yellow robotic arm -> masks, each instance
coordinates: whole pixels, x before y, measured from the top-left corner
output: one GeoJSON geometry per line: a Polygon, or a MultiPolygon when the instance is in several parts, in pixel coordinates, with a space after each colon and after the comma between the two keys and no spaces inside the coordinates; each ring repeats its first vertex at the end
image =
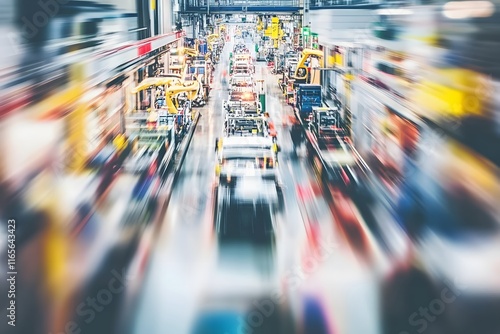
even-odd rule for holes
{"type": "Polygon", "coordinates": [[[218,38],[219,40],[219,35],[217,34],[212,34],[208,36],[207,39],[209,42],[213,42],[217,40],[218,38]]]}
{"type": "Polygon", "coordinates": [[[298,64],[297,65],[293,79],[298,80],[306,80],[307,78],[307,68],[305,64],[308,58],[312,56],[313,57],[317,58],[319,61],[319,66],[323,68],[323,58],[324,56],[323,51],[310,49],[304,49],[302,52],[302,56],[298,64]]]}
{"type": "Polygon", "coordinates": [[[183,54],[186,55],[194,57],[197,57],[198,55],[198,51],[196,49],[188,48],[184,48],[183,50],[183,54]]]}
{"type": "Polygon", "coordinates": [[[169,87],[166,91],[166,102],[169,113],[173,114],[177,114],[177,108],[173,101],[175,96],[183,92],[187,93],[187,96],[190,101],[193,101],[196,97],[198,93],[200,87],[198,81],[189,81],[181,85],[177,85],[169,87]]]}
{"type": "Polygon", "coordinates": [[[219,35],[217,34],[212,34],[208,36],[207,39],[208,49],[209,47],[210,51],[214,51],[213,50],[212,44],[216,42],[219,38],[219,35]]]}
{"type": "Polygon", "coordinates": [[[257,20],[257,25],[256,27],[257,31],[262,31],[264,27],[264,23],[263,22],[259,17],[257,20]]]}
{"type": "Polygon", "coordinates": [[[140,83],[134,88],[131,90],[132,94],[135,94],[143,90],[145,90],[152,86],[169,86],[173,84],[178,84],[180,83],[180,79],[176,76],[172,76],[170,77],[161,77],[147,78],[140,83]]]}

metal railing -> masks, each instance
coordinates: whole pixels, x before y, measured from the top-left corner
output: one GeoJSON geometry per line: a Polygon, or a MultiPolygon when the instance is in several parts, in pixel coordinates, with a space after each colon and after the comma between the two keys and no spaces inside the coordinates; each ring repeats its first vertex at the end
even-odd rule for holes
{"type": "Polygon", "coordinates": [[[188,7],[205,7],[209,5],[210,7],[225,6],[240,6],[244,7],[267,6],[273,6],[280,7],[287,6],[296,7],[300,6],[300,0],[245,0],[190,0],[186,3],[188,7]]]}
{"type": "Polygon", "coordinates": [[[333,6],[347,6],[368,5],[378,5],[383,3],[385,1],[377,0],[311,0],[310,4],[310,8],[332,7],[333,6]]]}

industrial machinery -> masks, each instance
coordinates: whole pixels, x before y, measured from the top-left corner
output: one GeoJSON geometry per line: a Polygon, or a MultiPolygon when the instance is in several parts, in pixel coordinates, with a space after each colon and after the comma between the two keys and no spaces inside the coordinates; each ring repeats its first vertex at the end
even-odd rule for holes
{"type": "Polygon", "coordinates": [[[296,90],[295,103],[296,101],[296,110],[298,114],[298,118],[304,121],[308,121],[310,118],[314,107],[322,107],[322,89],[320,85],[300,84],[296,90]]]}
{"type": "Polygon", "coordinates": [[[198,50],[190,48],[183,48],[182,50],[182,54],[185,55],[192,57],[198,57],[199,53],[198,50]]]}
{"type": "Polygon", "coordinates": [[[340,110],[326,107],[313,107],[310,121],[305,126],[307,141],[308,154],[313,165],[321,179],[324,185],[351,190],[358,182],[357,177],[358,163],[358,157],[347,134],[345,124],[340,110]]]}
{"type": "Polygon", "coordinates": [[[251,78],[249,77],[237,77],[235,78],[231,78],[231,83],[228,87],[228,90],[230,95],[234,92],[239,92],[246,93],[244,92],[252,93],[256,93],[255,87],[255,83],[251,80],[247,80],[246,78],[251,78]]]}
{"type": "Polygon", "coordinates": [[[251,180],[255,182],[265,181],[272,182],[274,190],[278,197],[278,204],[282,202],[282,184],[278,167],[276,145],[270,137],[260,137],[256,136],[244,137],[232,136],[222,138],[217,141],[216,174],[216,184],[232,187],[246,180],[251,180]]]}
{"type": "Polygon", "coordinates": [[[270,137],[270,130],[269,125],[266,118],[262,115],[241,115],[227,114],[225,118],[224,129],[224,133],[225,137],[234,136],[238,136],[245,137],[249,136],[270,137]]]}
{"type": "Polygon", "coordinates": [[[331,144],[336,142],[337,137],[345,138],[345,128],[341,113],[338,109],[333,109],[326,107],[312,107],[312,118],[309,123],[309,127],[317,142],[320,147],[329,147],[331,144]]]}
{"type": "Polygon", "coordinates": [[[310,49],[304,49],[302,52],[301,58],[296,68],[295,73],[293,77],[296,85],[309,83],[310,84],[320,84],[321,82],[320,68],[324,67],[323,60],[324,55],[323,51],[310,49]]]}
{"type": "Polygon", "coordinates": [[[131,156],[126,160],[125,168],[131,172],[142,173],[149,168],[152,173],[158,170],[166,170],[178,145],[182,141],[195,118],[192,109],[192,102],[199,96],[200,86],[198,81],[182,82],[178,75],[167,74],[163,77],[153,78],[147,78],[131,91],[131,93],[150,97],[149,108],[141,110],[132,110],[125,114],[125,133],[133,142],[131,156]]]}
{"type": "Polygon", "coordinates": [[[170,87],[165,90],[165,97],[167,109],[170,114],[177,114],[181,106],[179,102],[179,97],[178,99],[179,94],[185,93],[187,100],[191,102],[195,100],[199,95],[200,87],[197,81],[187,82],[183,84],[176,85],[170,87]]]}
{"type": "Polygon", "coordinates": [[[212,74],[211,68],[210,64],[206,61],[204,57],[197,57],[192,59],[191,63],[188,66],[186,72],[186,80],[193,80],[197,81],[202,88],[201,92],[202,92],[203,101],[207,101],[210,91],[210,85],[212,74]]]}
{"type": "Polygon", "coordinates": [[[260,102],[256,93],[252,92],[244,92],[232,91],[230,96],[228,100],[223,101],[223,110],[228,113],[253,114],[260,114],[262,110],[262,106],[260,102]]]}

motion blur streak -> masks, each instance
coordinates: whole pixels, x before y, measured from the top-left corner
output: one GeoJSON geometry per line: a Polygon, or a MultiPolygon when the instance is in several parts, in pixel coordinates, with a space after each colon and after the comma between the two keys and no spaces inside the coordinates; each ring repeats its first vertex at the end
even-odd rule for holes
{"type": "Polygon", "coordinates": [[[0,274],[0,333],[50,334],[500,334],[500,0],[461,1],[275,0],[258,1],[194,0],[117,0],[95,1],[55,0],[0,0],[0,274]],[[15,284],[5,279],[15,275],[15,284]]]}

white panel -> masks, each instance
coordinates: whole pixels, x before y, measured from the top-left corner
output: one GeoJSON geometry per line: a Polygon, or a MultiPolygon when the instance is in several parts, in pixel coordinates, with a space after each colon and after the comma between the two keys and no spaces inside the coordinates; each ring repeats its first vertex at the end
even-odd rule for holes
{"type": "Polygon", "coordinates": [[[152,44],[152,50],[162,47],[176,40],[176,38],[175,34],[171,34],[173,35],[169,35],[165,36],[153,41],[152,44]]]}
{"type": "Polygon", "coordinates": [[[53,121],[46,121],[42,122],[29,119],[19,113],[8,118],[4,119],[0,128],[1,135],[0,146],[3,156],[8,158],[2,160],[2,166],[0,166],[5,177],[13,180],[26,176],[28,172],[33,172],[32,167],[39,166],[50,156],[54,149],[61,141],[63,134],[63,128],[64,122],[62,119],[53,121]]]}
{"type": "Polygon", "coordinates": [[[311,12],[312,32],[318,33],[321,44],[333,44],[340,41],[359,42],[366,38],[370,35],[370,30],[377,17],[376,11],[364,9],[327,9],[325,10],[317,10],[311,12]]]}
{"type": "Polygon", "coordinates": [[[134,0],[100,0],[99,3],[110,4],[115,5],[117,8],[125,11],[130,12],[136,13],[137,12],[136,7],[136,1],[134,0]]]}
{"type": "Polygon", "coordinates": [[[168,33],[172,31],[172,26],[174,25],[173,20],[173,10],[172,1],[168,1],[164,0],[163,2],[162,0],[162,13],[163,11],[162,20],[163,20],[162,24],[164,28],[164,33],[168,33]]]}

